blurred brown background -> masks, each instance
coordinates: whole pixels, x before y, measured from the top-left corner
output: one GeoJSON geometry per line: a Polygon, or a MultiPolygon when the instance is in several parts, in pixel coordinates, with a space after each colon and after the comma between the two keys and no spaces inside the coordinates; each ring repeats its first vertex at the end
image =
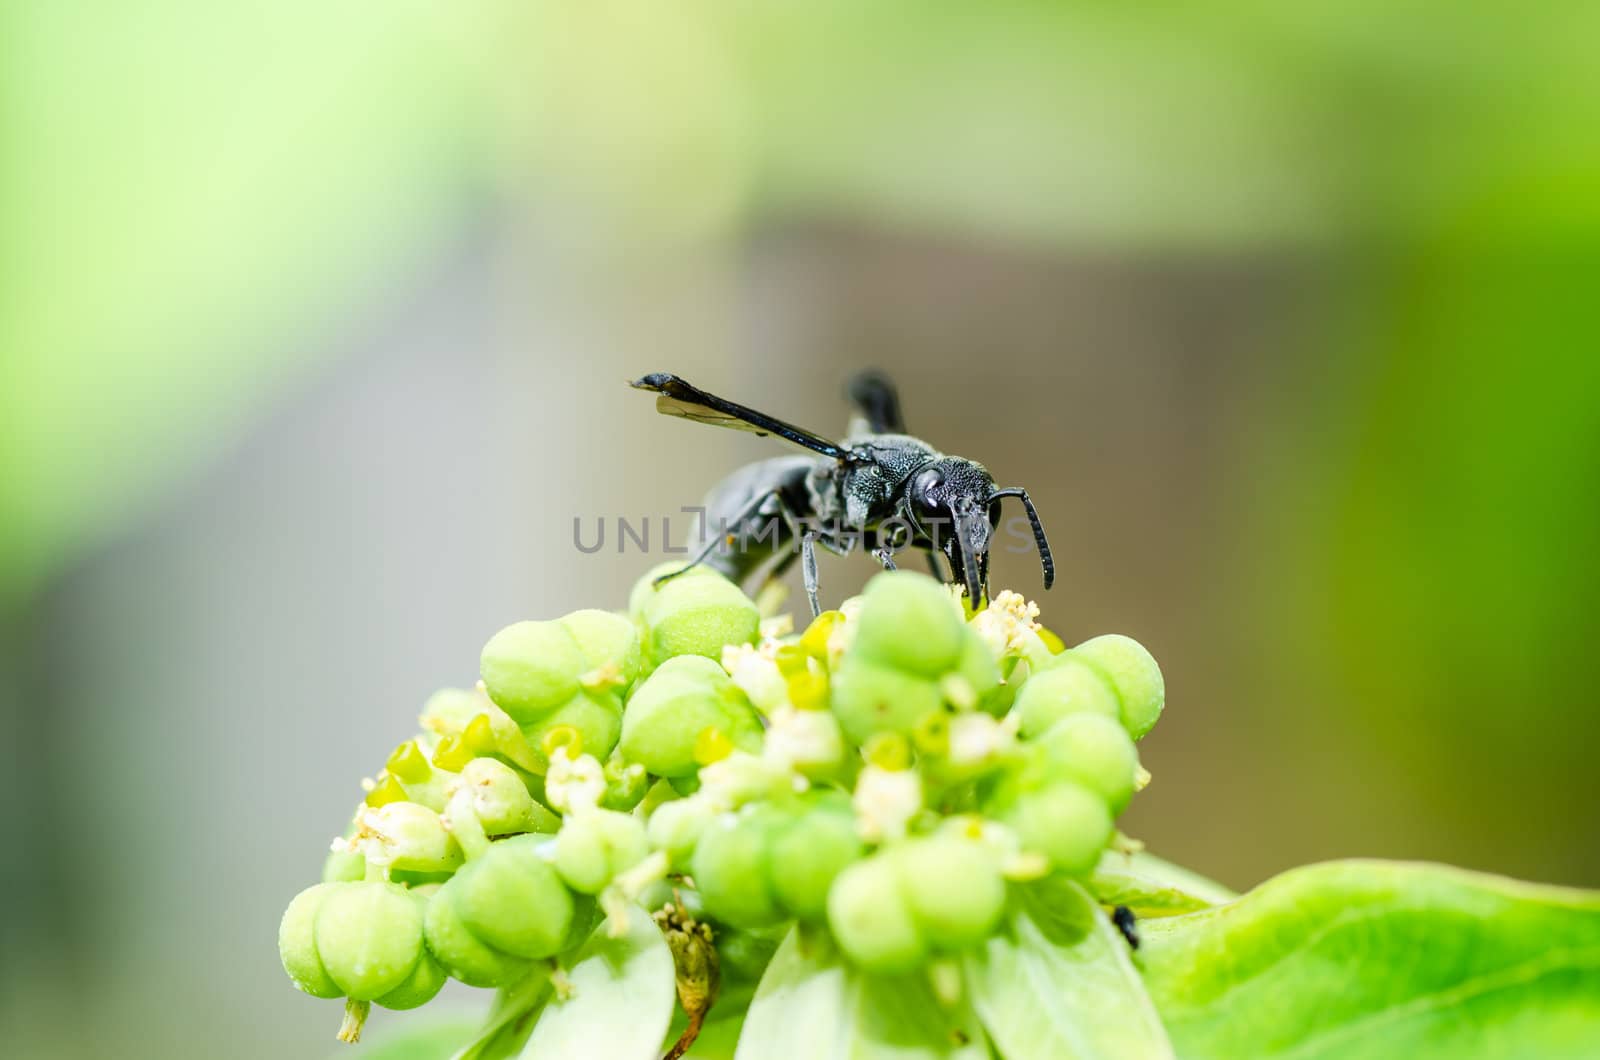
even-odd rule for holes
{"type": "MultiPolygon", "coordinates": [[[[507,621],[620,601],[652,557],[574,549],[572,519],[672,514],[741,462],[783,451],[770,442],[663,419],[623,380],[661,369],[828,434],[844,427],[843,380],[870,364],[898,379],[913,431],[1034,493],[1061,573],[1044,618],[1069,640],[1120,630],[1148,644],[1168,675],[1169,711],[1142,749],[1156,780],[1124,823],[1156,851],[1242,888],[1304,860],[1359,855],[1436,859],[1537,879],[1600,886],[1594,649],[1600,527],[1600,136],[1593,5],[1559,5],[1540,16],[1429,6],[1227,3],[1208,11],[884,4],[499,6],[248,4],[224,14],[188,0],[166,0],[140,16],[18,5],[2,14],[6,237],[0,250],[0,699],[8,713],[3,994],[8,1056],[323,1056],[332,1018],[285,983],[272,946],[281,906],[310,879],[360,788],[436,686],[471,681],[482,640],[507,621]]],[[[825,596],[851,593],[871,564],[822,558],[825,596]]],[[[1035,559],[1002,555],[995,583],[1039,594],[1035,559]]]]}

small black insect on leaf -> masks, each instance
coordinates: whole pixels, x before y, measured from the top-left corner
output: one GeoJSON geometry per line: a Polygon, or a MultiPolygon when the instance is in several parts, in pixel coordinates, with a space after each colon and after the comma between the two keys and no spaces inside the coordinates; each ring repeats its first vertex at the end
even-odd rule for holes
{"type": "Polygon", "coordinates": [[[1112,910],[1112,922],[1123,936],[1131,949],[1138,950],[1140,943],[1134,914],[1127,906],[1119,905],[1112,910]]]}

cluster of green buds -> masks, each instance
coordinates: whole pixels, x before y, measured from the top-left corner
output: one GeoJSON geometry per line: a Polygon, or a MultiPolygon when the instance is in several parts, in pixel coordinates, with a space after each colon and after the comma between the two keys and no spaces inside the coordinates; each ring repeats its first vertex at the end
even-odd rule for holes
{"type": "Polygon", "coordinates": [[[1104,635],[1069,649],[1038,623],[1036,606],[1006,591],[975,612],[961,595],[920,573],[878,574],[859,595],[797,631],[787,616],[768,617],[730,581],[701,567],[657,583],[670,566],[649,572],[632,592],[626,614],[592,610],[505,627],[484,646],[477,688],[438,692],[423,709],[420,733],[393,751],[325,863],[324,881],[293,899],[280,930],[283,964],[297,987],[317,997],[348,999],[341,1038],[355,1038],[371,1004],[407,1009],[428,1000],[449,976],[472,986],[508,988],[543,969],[560,989],[563,963],[593,938],[625,934],[643,906],[677,945],[681,998],[699,997],[696,1028],[719,983],[755,979],[785,933],[818,940],[869,975],[913,973],[980,945],[999,930],[1016,885],[1054,875],[1085,879],[1116,836],[1114,819],[1148,780],[1133,744],[1154,725],[1165,701],[1161,670],[1134,640],[1104,635]],[[693,951],[694,983],[686,986],[684,946],[693,951]]]}

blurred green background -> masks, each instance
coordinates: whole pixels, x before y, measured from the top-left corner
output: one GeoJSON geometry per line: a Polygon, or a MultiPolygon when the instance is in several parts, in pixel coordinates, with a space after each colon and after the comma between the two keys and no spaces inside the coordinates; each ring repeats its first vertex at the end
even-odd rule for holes
{"type": "MultiPolygon", "coordinates": [[[[842,380],[869,362],[899,378],[913,430],[1034,492],[1062,571],[1045,618],[1069,639],[1121,630],[1151,646],[1168,673],[1169,713],[1143,749],[1156,780],[1125,823],[1157,851],[1241,887],[1303,860],[1353,855],[1432,858],[1532,878],[1599,886],[1595,605],[1600,589],[1600,6],[1233,1],[1210,5],[859,3],[315,4],[155,0],[117,7],[17,3],[0,12],[0,718],[7,734],[0,1024],[7,1056],[312,1057],[327,1053],[338,1013],[294,994],[276,964],[276,919],[429,691],[472,679],[481,641],[506,621],[619,602],[652,557],[576,551],[572,519],[673,513],[738,463],[778,451],[758,440],[662,420],[623,379],[665,369],[827,433],[843,427],[842,380]]],[[[870,568],[824,559],[823,592],[842,598],[870,568]]],[[[1006,555],[996,583],[1038,592],[1033,558],[1006,555]]]]}

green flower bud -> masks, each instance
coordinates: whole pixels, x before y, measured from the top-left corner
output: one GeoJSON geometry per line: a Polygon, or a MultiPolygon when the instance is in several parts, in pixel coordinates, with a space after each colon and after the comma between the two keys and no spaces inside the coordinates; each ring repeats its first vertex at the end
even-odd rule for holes
{"type": "Polygon", "coordinates": [[[943,710],[943,701],[937,684],[932,680],[906,673],[863,657],[847,654],[833,678],[833,710],[847,736],[856,744],[864,744],[874,734],[882,732],[909,734],[924,717],[943,710]]]}
{"type": "Polygon", "coordinates": [[[640,676],[643,664],[640,640],[635,625],[627,617],[599,609],[584,609],[564,616],[559,621],[575,639],[586,663],[587,673],[583,676],[587,682],[625,689],[640,676]]]}
{"type": "Polygon", "coordinates": [[[655,566],[636,582],[630,591],[628,609],[628,615],[635,623],[643,623],[646,610],[649,604],[667,584],[691,578],[710,577],[715,578],[721,576],[708,566],[702,565],[684,570],[686,563],[679,561],[669,561],[655,566]],[[669,581],[657,587],[654,580],[663,575],[682,571],[669,581]]]}
{"type": "Polygon", "coordinates": [[[375,882],[331,884],[316,910],[314,924],[315,948],[328,977],[343,995],[357,1001],[375,1001],[407,984],[426,955],[423,946],[424,906],[399,885],[375,882]]]}
{"type": "Polygon", "coordinates": [[[650,881],[638,895],[638,903],[642,908],[653,911],[669,904],[676,906],[697,919],[706,919],[703,903],[698,892],[679,881],[663,878],[650,881]]]}
{"type": "Polygon", "coordinates": [[[830,792],[803,799],[792,819],[769,838],[766,871],[770,889],[784,910],[794,918],[815,922],[825,919],[829,890],[836,877],[848,866],[861,858],[865,852],[848,796],[830,792]]]}
{"type": "Polygon", "coordinates": [[[682,576],[663,583],[645,604],[643,614],[651,662],[659,666],[675,656],[694,655],[720,661],[724,645],[752,643],[757,637],[760,618],[756,605],[733,583],[719,575],[698,577],[682,576]]]}
{"type": "Polygon", "coordinates": [[[603,762],[617,745],[623,722],[623,708],[621,700],[614,692],[580,692],[523,730],[543,768],[548,769],[549,736],[558,733],[568,738],[560,741],[573,754],[588,754],[603,762]],[[572,746],[571,737],[576,737],[577,747],[572,746]]]}
{"type": "Polygon", "coordinates": [[[927,960],[928,946],[902,887],[902,874],[890,850],[850,864],[835,880],[828,896],[827,914],[830,930],[846,957],[865,970],[883,975],[913,972],[927,960]]]}
{"type": "Polygon", "coordinates": [[[683,866],[687,864],[705,828],[718,814],[705,799],[685,798],[667,802],[657,807],[647,821],[647,832],[651,845],[656,849],[664,851],[675,866],[683,866]]]}
{"type": "Polygon", "coordinates": [[[364,880],[366,873],[366,860],[361,853],[342,846],[330,851],[324,862],[321,878],[323,882],[350,882],[364,880]]]}
{"type": "Polygon", "coordinates": [[[1104,800],[1097,794],[1075,783],[1062,781],[1037,790],[1020,793],[1002,818],[1016,833],[1024,850],[1044,855],[1058,871],[1073,875],[1084,875],[1094,868],[1113,833],[1112,817],[1104,800]]]}
{"type": "Polygon", "coordinates": [[[393,801],[402,801],[390,797],[382,790],[391,785],[399,788],[404,797],[403,801],[413,802],[436,811],[442,810],[446,799],[446,788],[453,778],[452,774],[435,768],[417,740],[408,740],[397,747],[386,762],[380,786],[370,793],[366,801],[369,806],[380,806],[393,801]]]}
{"type": "Polygon", "coordinates": [[[559,622],[522,621],[500,630],[485,645],[481,658],[481,673],[488,696],[520,725],[532,725],[551,710],[572,699],[579,691],[579,676],[588,670],[583,652],[573,635],[559,622]]]}
{"type": "Polygon", "coordinates": [[[935,948],[958,951],[982,943],[996,928],[1005,908],[1006,890],[995,852],[980,841],[949,834],[940,834],[910,840],[893,850],[901,876],[902,887],[924,937],[935,948]]]}
{"type": "Polygon", "coordinates": [[[946,695],[958,709],[981,709],[1002,715],[1009,703],[1001,701],[999,694],[1003,686],[1000,668],[994,653],[982,636],[967,625],[963,632],[963,646],[955,673],[946,679],[946,695]],[[958,702],[950,693],[950,686],[957,681],[962,682],[972,697],[970,703],[958,702]]]}
{"type": "Polygon", "coordinates": [[[1163,709],[1165,696],[1164,679],[1156,660],[1142,645],[1127,636],[1109,634],[1093,638],[1074,648],[1071,653],[1087,660],[1099,668],[1108,678],[1120,700],[1120,719],[1128,734],[1135,740],[1142,738],[1154,725],[1163,709]]]}
{"type": "Polygon", "coordinates": [[[631,814],[596,809],[566,818],[556,838],[552,863],[562,879],[575,891],[586,894],[598,894],[618,875],[644,859],[650,850],[645,824],[631,814]]]}
{"type": "Polygon", "coordinates": [[[425,917],[425,937],[430,951],[451,976],[470,986],[488,988],[509,985],[525,974],[530,961],[496,949],[484,942],[464,924],[450,899],[442,890],[429,903],[425,917]]]}
{"type": "Polygon", "coordinates": [[[692,859],[692,874],[708,913],[716,919],[741,927],[754,928],[776,923],[784,918],[768,883],[766,861],[768,844],[775,817],[768,807],[759,807],[750,812],[723,815],[709,823],[701,834],[692,859]]]}
{"type": "Polygon", "coordinates": [[[964,624],[961,612],[946,589],[927,575],[909,571],[892,571],[875,575],[866,587],[851,652],[865,659],[926,678],[935,678],[956,667],[962,653],[964,624]]]}
{"type": "Polygon", "coordinates": [[[375,1000],[376,1004],[388,1009],[402,1011],[417,1008],[431,1000],[439,993],[448,977],[447,972],[425,947],[423,953],[410,977],[397,987],[375,1000]]]}
{"type": "Polygon", "coordinates": [[[1050,775],[1074,781],[1102,797],[1114,815],[1126,808],[1135,788],[1135,778],[1139,765],[1137,752],[1131,738],[1116,719],[1097,714],[1079,714],[1066,717],[1046,731],[1037,742],[1050,775]]]}
{"type": "Polygon", "coordinates": [[[424,728],[440,737],[441,746],[453,739],[459,742],[462,753],[453,765],[456,772],[471,758],[494,754],[529,772],[535,771],[537,763],[516,721],[492,702],[482,688],[472,690],[443,689],[429,699],[419,720],[424,728]]]}
{"type": "Polygon", "coordinates": [[[423,886],[438,886],[450,878],[452,872],[422,872],[407,870],[392,870],[389,875],[390,882],[402,884],[410,891],[414,891],[423,886]]]}
{"type": "MultiPolygon", "coordinates": [[[[529,834],[495,842],[482,856],[471,859],[441,890],[435,901],[450,901],[465,927],[488,946],[513,956],[531,959],[550,957],[561,950],[575,914],[572,895],[539,851],[546,838],[529,834]]],[[[448,967],[451,962],[439,954],[448,967]]]]}
{"type": "Polygon", "coordinates": [[[628,702],[623,718],[619,750],[626,760],[640,764],[654,775],[677,778],[693,776],[701,764],[695,753],[708,733],[715,731],[735,748],[755,752],[761,747],[761,725],[744,696],[719,665],[706,658],[692,655],[669,659],[639,685],[628,702]]]}
{"type": "Polygon", "coordinates": [[[1067,715],[1078,713],[1098,713],[1114,719],[1120,717],[1120,705],[1115,691],[1098,668],[1086,661],[1069,654],[1058,657],[1056,665],[1028,677],[1016,694],[1012,710],[1020,719],[1023,737],[1038,736],[1067,715]]]}
{"type": "Polygon", "coordinates": [[[613,753],[604,766],[603,773],[605,788],[600,804],[603,808],[625,812],[633,810],[643,799],[649,788],[649,773],[641,764],[628,762],[618,754],[613,753]]]}
{"type": "Polygon", "coordinates": [[[495,758],[476,758],[467,763],[460,775],[460,782],[471,795],[471,807],[486,835],[495,836],[534,831],[554,831],[559,825],[559,818],[536,802],[522,778],[513,768],[495,758]]]}
{"type": "Polygon", "coordinates": [[[279,937],[280,958],[287,974],[298,989],[315,997],[329,999],[343,997],[343,990],[327,973],[316,947],[315,923],[318,912],[327,896],[348,883],[326,882],[305,889],[292,900],[280,922],[279,937]]]}

